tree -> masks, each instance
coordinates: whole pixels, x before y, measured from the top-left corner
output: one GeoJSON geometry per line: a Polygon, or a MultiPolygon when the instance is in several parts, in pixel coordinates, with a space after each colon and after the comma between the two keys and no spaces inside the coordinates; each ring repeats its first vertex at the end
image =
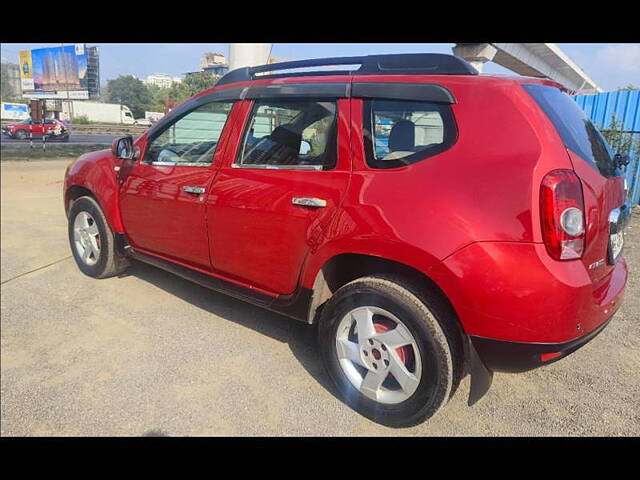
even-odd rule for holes
{"type": "Polygon", "coordinates": [[[187,98],[205,90],[212,88],[220,77],[210,72],[203,72],[205,71],[188,74],[180,84],[184,91],[188,94],[187,98]]]}
{"type": "Polygon", "coordinates": [[[149,110],[153,99],[152,95],[147,86],[140,80],[130,75],[117,77],[119,78],[109,80],[107,84],[107,92],[106,99],[108,103],[113,103],[124,104],[130,108],[135,118],[143,118],[145,111],[149,110]]]}
{"type": "Polygon", "coordinates": [[[614,153],[627,154],[633,155],[635,151],[636,153],[640,152],[640,138],[634,138],[633,133],[623,131],[623,122],[617,119],[616,114],[612,114],[610,125],[607,129],[602,131],[602,133],[607,142],[611,147],[614,153]]]}
{"type": "Polygon", "coordinates": [[[619,88],[620,91],[631,91],[640,90],[640,87],[638,87],[632,84],[628,84],[627,86],[619,88]]]}
{"type": "Polygon", "coordinates": [[[148,89],[152,97],[150,108],[151,111],[163,112],[166,99],[172,99],[176,104],[180,104],[194,95],[210,88],[214,86],[216,82],[220,77],[209,72],[198,72],[187,75],[182,82],[174,82],[170,88],[163,88],[153,85],[149,85],[148,89]]]}

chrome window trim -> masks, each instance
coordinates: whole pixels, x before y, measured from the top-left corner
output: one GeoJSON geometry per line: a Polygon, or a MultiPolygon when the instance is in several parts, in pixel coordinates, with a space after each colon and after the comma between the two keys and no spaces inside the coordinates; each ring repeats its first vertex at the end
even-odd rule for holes
{"type": "Polygon", "coordinates": [[[241,164],[233,163],[232,168],[250,169],[269,170],[295,170],[318,171],[323,171],[323,165],[299,165],[295,166],[293,165],[289,166],[285,165],[253,164],[241,164]]]}
{"type": "Polygon", "coordinates": [[[146,165],[157,166],[178,166],[201,167],[212,167],[212,162],[207,163],[197,162],[150,162],[146,165]]]}

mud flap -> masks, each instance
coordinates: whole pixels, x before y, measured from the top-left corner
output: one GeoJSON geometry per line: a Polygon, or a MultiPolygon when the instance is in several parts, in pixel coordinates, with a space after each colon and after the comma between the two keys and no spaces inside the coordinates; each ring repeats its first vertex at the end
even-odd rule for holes
{"type": "Polygon", "coordinates": [[[470,388],[468,402],[468,406],[471,406],[478,402],[488,391],[492,383],[493,376],[493,372],[486,367],[480,358],[470,338],[467,338],[468,344],[470,383],[470,388]]]}

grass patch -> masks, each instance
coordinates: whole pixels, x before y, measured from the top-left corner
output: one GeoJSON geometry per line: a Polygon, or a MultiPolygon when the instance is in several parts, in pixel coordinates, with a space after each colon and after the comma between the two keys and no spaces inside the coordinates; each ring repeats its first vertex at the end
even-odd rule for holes
{"type": "Polygon", "coordinates": [[[105,149],[109,146],[97,144],[77,145],[63,145],[47,144],[46,150],[42,150],[42,144],[34,142],[34,148],[22,145],[18,146],[14,145],[2,145],[0,148],[0,159],[3,161],[18,161],[63,158],[75,158],[85,153],[105,149]]]}
{"type": "Polygon", "coordinates": [[[85,115],[81,115],[76,117],[75,117],[73,121],[74,124],[83,125],[88,125],[94,122],[89,121],[88,117],[85,115]]]}

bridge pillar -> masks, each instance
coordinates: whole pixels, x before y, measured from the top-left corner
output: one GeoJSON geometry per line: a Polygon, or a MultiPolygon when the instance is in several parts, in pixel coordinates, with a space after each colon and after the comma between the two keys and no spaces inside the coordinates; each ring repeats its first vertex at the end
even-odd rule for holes
{"type": "Polygon", "coordinates": [[[484,63],[493,60],[497,52],[496,48],[490,44],[486,43],[481,44],[456,44],[452,49],[454,54],[466,60],[470,63],[477,69],[479,73],[482,73],[484,63]]]}

